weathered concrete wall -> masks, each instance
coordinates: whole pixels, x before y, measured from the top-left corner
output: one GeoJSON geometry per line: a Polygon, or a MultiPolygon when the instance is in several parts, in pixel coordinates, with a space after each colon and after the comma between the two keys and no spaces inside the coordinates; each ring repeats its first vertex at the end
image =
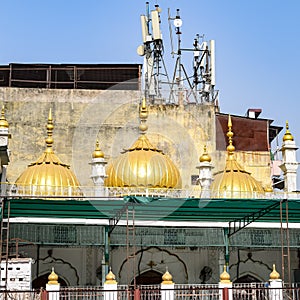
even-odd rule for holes
{"type": "MultiPolygon", "coordinates": [[[[52,108],[54,123],[54,148],[55,152],[63,162],[69,164],[83,186],[92,186],[89,163],[95,146],[96,138],[100,140],[100,146],[108,161],[117,157],[122,149],[130,147],[138,137],[138,104],[142,96],[140,91],[124,91],[66,90],[0,88],[0,96],[5,105],[7,119],[10,125],[10,132],[12,136],[9,146],[11,153],[11,161],[8,170],[8,178],[10,182],[14,182],[30,163],[35,162],[45,149],[46,127],[49,109],[52,108]]],[[[151,142],[170,156],[181,172],[183,188],[191,188],[191,175],[198,175],[197,165],[205,143],[213,159],[214,171],[222,170],[225,162],[225,152],[215,152],[215,107],[209,104],[205,105],[198,105],[190,104],[185,106],[165,105],[155,105],[149,106],[148,128],[148,135],[151,142]]],[[[240,162],[257,176],[260,181],[269,183],[270,170],[269,161],[265,154],[244,153],[237,156],[240,162]],[[257,168],[258,164],[263,167],[257,168]]]]}

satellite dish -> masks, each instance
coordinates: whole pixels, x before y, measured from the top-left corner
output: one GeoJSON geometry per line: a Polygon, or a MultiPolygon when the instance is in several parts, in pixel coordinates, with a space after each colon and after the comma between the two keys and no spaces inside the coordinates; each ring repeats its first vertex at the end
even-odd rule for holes
{"type": "Polygon", "coordinates": [[[179,18],[175,18],[174,21],[174,26],[177,28],[182,26],[182,20],[179,18]]]}
{"type": "Polygon", "coordinates": [[[144,45],[141,45],[137,47],[137,54],[140,56],[144,56],[145,54],[145,52],[144,45]]]}

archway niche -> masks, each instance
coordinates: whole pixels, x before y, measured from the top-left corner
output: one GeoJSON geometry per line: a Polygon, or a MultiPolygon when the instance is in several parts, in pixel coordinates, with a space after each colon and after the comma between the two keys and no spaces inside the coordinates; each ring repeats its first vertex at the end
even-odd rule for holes
{"type": "MultiPolygon", "coordinates": [[[[48,279],[48,275],[49,277],[50,273],[47,273],[38,277],[32,281],[32,288],[35,289],[39,289],[43,287],[45,290],[47,284],[49,280],[48,279]]],[[[60,284],[60,286],[68,286],[65,280],[60,277],[59,277],[58,281],[60,284]]]]}
{"type": "Polygon", "coordinates": [[[261,280],[260,280],[254,276],[249,274],[246,274],[242,276],[235,280],[234,283],[248,283],[261,282],[261,280]]]}
{"type": "MultiPolygon", "coordinates": [[[[151,285],[160,284],[162,281],[162,275],[160,272],[153,270],[149,270],[145,272],[136,277],[136,284],[139,285],[151,285]]],[[[133,280],[132,283],[133,285],[133,280]]]]}

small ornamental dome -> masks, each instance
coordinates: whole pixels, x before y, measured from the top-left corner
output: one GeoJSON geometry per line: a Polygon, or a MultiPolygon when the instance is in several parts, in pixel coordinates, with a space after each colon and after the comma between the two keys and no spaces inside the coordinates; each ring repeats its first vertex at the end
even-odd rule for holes
{"type": "Polygon", "coordinates": [[[286,141],[294,141],[294,137],[293,136],[289,130],[289,125],[287,120],[286,122],[286,131],[283,137],[283,138],[284,143],[286,141]]]}
{"type": "Polygon", "coordinates": [[[70,170],[70,166],[61,162],[59,158],[54,153],[52,148],[53,140],[52,135],[53,127],[52,115],[50,109],[47,127],[48,136],[46,139],[47,148],[37,161],[28,165],[27,169],[19,176],[15,183],[18,193],[21,194],[43,196],[81,196],[82,194],[79,188],[79,183],[74,173],[70,170]]]}
{"type": "Polygon", "coordinates": [[[225,168],[223,171],[219,172],[215,175],[214,180],[211,186],[211,192],[213,197],[222,198],[245,198],[254,197],[264,194],[264,190],[262,186],[256,179],[252,177],[250,173],[244,170],[237,162],[234,154],[235,148],[232,142],[233,133],[231,130],[232,125],[231,121],[231,117],[229,115],[228,124],[229,129],[227,135],[229,140],[229,144],[227,147],[227,158],[225,168]]]}
{"type": "Polygon", "coordinates": [[[106,279],[105,284],[117,284],[116,279],[115,281],[115,276],[111,270],[111,268],[109,272],[106,276],[106,279]]]}
{"type": "Polygon", "coordinates": [[[8,128],[9,126],[9,124],[5,117],[4,105],[3,107],[2,105],[2,108],[0,120],[0,128],[8,128]]]}
{"type": "Polygon", "coordinates": [[[207,151],[207,148],[205,144],[204,147],[204,151],[202,155],[200,156],[199,161],[202,162],[211,162],[211,158],[207,151]]]}
{"type": "Polygon", "coordinates": [[[173,284],[172,278],[173,279],[172,275],[168,272],[168,270],[163,274],[162,278],[163,282],[162,280],[162,284],[173,284]]]}
{"type": "Polygon", "coordinates": [[[280,274],[276,271],[275,264],[273,264],[273,270],[270,274],[270,280],[276,280],[280,279],[280,274]]]}
{"type": "Polygon", "coordinates": [[[93,153],[92,154],[92,158],[104,158],[104,154],[101,150],[99,146],[99,142],[97,139],[96,143],[96,147],[93,153]]]}
{"type": "Polygon", "coordinates": [[[222,273],[220,275],[220,282],[223,283],[230,283],[230,275],[226,270],[226,265],[224,265],[224,269],[222,273]]]}
{"type": "Polygon", "coordinates": [[[49,285],[54,284],[52,285],[58,284],[58,275],[54,272],[54,268],[52,268],[52,271],[48,277],[48,284],[51,284],[49,285]]]}

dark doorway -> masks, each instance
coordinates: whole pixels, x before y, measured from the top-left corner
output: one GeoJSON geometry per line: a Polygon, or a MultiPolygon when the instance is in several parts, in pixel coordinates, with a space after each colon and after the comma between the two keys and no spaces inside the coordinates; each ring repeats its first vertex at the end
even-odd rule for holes
{"type": "MultiPolygon", "coordinates": [[[[46,288],[46,284],[48,283],[48,276],[51,274],[45,274],[33,280],[32,284],[32,288],[35,289],[40,289],[41,287],[46,288]]],[[[60,286],[67,286],[67,283],[63,279],[59,277],[58,281],[60,284],[60,286]]]]}
{"type": "Polygon", "coordinates": [[[246,283],[261,282],[261,281],[253,276],[248,274],[249,275],[245,275],[241,277],[234,281],[234,283],[246,283]]]}
{"type": "MultiPolygon", "coordinates": [[[[158,272],[153,270],[149,270],[136,277],[136,284],[139,285],[149,285],[160,284],[162,281],[162,274],[158,272]]],[[[133,285],[133,282],[132,283],[133,285]]]]}

